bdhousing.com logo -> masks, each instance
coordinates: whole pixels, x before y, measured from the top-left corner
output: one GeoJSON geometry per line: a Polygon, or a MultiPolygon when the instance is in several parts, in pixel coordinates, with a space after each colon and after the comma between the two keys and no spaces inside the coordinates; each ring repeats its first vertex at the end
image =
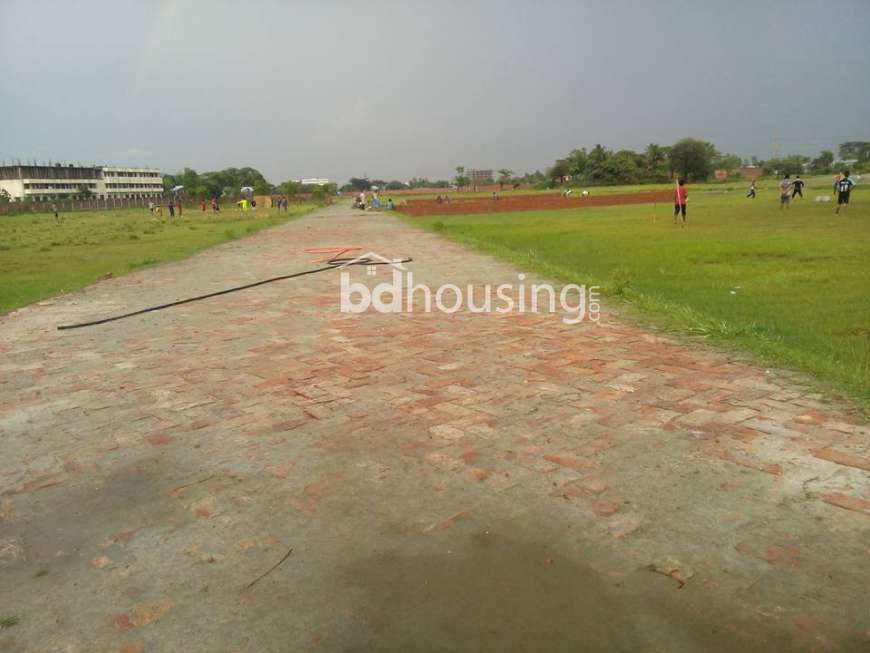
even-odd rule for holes
{"type": "Polygon", "coordinates": [[[340,311],[346,313],[361,313],[371,310],[380,313],[415,312],[415,299],[422,299],[422,312],[430,314],[434,310],[448,314],[464,310],[474,313],[563,313],[562,323],[575,324],[585,320],[598,322],[600,314],[599,287],[574,284],[566,284],[557,291],[550,283],[525,285],[525,274],[518,274],[518,283],[486,284],[482,286],[466,285],[465,289],[451,283],[443,284],[434,289],[426,284],[414,284],[413,273],[398,261],[369,252],[345,264],[340,274],[340,311]],[[350,269],[365,261],[379,261],[380,265],[367,265],[367,276],[376,276],[378,267],[391,271],[391,281],[380,283],[371,288],[367,284],[351,280],[350,269]]]}

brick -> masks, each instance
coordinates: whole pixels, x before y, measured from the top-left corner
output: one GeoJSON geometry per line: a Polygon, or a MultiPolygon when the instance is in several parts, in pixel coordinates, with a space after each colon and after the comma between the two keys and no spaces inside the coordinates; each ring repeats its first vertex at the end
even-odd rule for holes
{"type": "Polygon", "coordinates": [[[870,515],[870,501],[858,497],[834,493],[830,493],[821,495],[821,499],[825,502],[835,506],[870,515]]]}
{"type": "Polygon", "coordinates": [[[614,501],[602,500],[598,500],[591,505],[591,509],[594,514],[598,516],[604,517],[612,515],[619,511],[620,505],[614,501]]]}
{"type": "Polygon", "coordinates": [[[546,455],[542,457],[547,461],[563,467],[565,467],[576,470],[588,469],[593,466],[587,461],[567,456],[559,455],[546,455]]]}
{"type": "Polygon", "coordinates": [[[599,477],[588,477],[581,480],[579,484],[583,489],[593,494],[599,494],[605,491],[609,486],[604,480],[599,477]]]}
{"type": "Polygon", "coordinates": [[[870,458],[860,456],[832,449],[826,448],[813,451],[814,456],[820,459],[826,460],[841,465],[849,466],[867,471],[870,471],[870,458]]]}

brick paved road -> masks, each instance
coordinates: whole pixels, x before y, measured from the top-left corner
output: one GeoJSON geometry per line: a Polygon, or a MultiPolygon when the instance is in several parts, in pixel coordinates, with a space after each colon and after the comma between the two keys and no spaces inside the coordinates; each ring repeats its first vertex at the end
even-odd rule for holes
{"type": "MultiPolygon", "coordinates": [[[[388,218],[334,208],[175,263],[142,271],[18,311],[0,321],[0,618],[17,617],[20,623],[0,630],[0,651],[138,651],[555,650],[865,650],[870,644],[868,431],[851,412],[779,376],[605,317],[600,324],[564,325],[557,315],[342,314],[338,309],[338,273],[328,272],[85,330],[57,332],[56,324],[102,316],[311,266],[301,248],[354,243],[388,256],[411,255],[415,283],[515,283],[518,270],[388,218]]],[[[372,282],[359,267],[353,279],[372,282]]]]}

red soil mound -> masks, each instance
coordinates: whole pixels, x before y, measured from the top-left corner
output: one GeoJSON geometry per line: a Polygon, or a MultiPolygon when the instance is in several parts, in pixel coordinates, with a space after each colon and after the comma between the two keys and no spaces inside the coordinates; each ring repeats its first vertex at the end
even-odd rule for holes
{"type": "Polygon", "coordinates": [[[401,211],[412,216],[477,214],[579,208],[583,207],[659,203],[667,204],[673,201],[673,191],[660,191],[609,195],[563,197],[555,194],[522,195],[502,197],[498,199],[486,198],[462,198],[453,200],[449,203],[439,203],[435,200],[409,200],[400,207],[401,211]]]}

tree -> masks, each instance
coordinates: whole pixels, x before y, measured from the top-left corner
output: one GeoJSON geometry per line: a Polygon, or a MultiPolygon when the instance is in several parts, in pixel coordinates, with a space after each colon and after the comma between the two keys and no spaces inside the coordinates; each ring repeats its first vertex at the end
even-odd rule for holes
{"type": "Polygon", "coordinates": [[[274,189],[272,185],[264,179],[259,179],[254,182],[253,187],[253,191],[255,195],[271,195],[274,189]]]}
{"type": "Polygon", "coordinates": [[[714,158],[712,162],[714,169],[719,169],[731,172],[739,168],[742,163],[742,158],[734,154],[720,153],[714,158]]]}
{"type": "Polygon", "coordinates": [[[840,144],[838,150],[840,160],[856,159],[859,163],[870,161],[870,142],[862,141],[853,141],[840,144]]]}
{"type": "Polygon", "coordinates": [[[509,183],[513,175],[513,171],[509,169],[501,169],[497,171],[499,175],[498,180],[500,189],[503,189],[505,183],[509,183]]]}
{"type": "Polygon", "coordinates": [[[272,186],[259,171],[252,167],[232,168],[198,174],[193,168],[185,168],[180,173],[163,175],[164,190],[169,190],[178,185],[183,185],[188,194],[215,197],[225,196],[234,197],[238,195],[242,186],[252,186],[257,194],[271,194],[272,186]]]}
{"type": "Polygon", "coordinates": [[[78,187],[77,192],[79,199],[88,199],[92,198],[94,194],[92,190],[86,185],[83,184],[78,187]]]}
{"type": "Polygon", "coordinates": [[[11,195],[4,189],[0,189],[0,203],[7,203],[11,202],[11,195]]]}
{"type": "Polygon", "coordinates": [[[546,181],[546,175],[537,169],[534,173],[527,173],[515,180],[514,184],[515,183],[535,184],[540,183],[546,181]]]}
{"type": "Polygon", "coordinates": [[[609,183],[618,183],[622,184],[639,182],[641,176],[642,168],[644,161],[644,157],[630,150],[620,150],[612,155],[599,166],[598,173],[602,181],[609,183]]]}
{"type": "Polygon", "coordinates": [[[603,168],[606,161],[612,154],[600,144],[597,144],[589,153],[587,160],[585,178],[594,181],[603,181],[606,175],[603,168]]]}
{"type": "Polygon", "coordinates": [[[812,171],[819,174],[831,172],[834,160],[834,155],[832,151],[828,150],[823,150],[816,158],[811,161],[810,166],[812,171]]]}
{"type": "Polygon", "coordinates": [[[349,179],[349,184],[358,192],[367,191],[371,189],[372,183],[367,177],[359,178],[353,177],[349,179]]]}
{"type": "Polygon", "coordinates": [[[568,166],[568,173],[573,178],[580,179],[586,176],[589,160],[589,156],[584,148],[572,150],[565,159],[568,166]]]}
{"type": "Polygon", "coordinates": [[[565,159],[558,159],[550,169],[548,173],[549,178],[554,182],[558,184],[563,183],[570,174],[568,163],[565,159]]]}
{"type": "Polygon", "coordinates": [[[456,166],[455,170],[457,174],[454,179],[454,181],[457,187],[463,187],[469,184],[469,180],[464,174],[465,170],[465,166],[456,166]]]}
{"type": "Polygon", "coordinates": [[[407,185],[397,180],[392,180],[385,185],[385,190],[399,190],[407,188],[407,185]]]}
{"type": "Polygon", "coordinates": [[[712,160],[713,153],[707,143],[693,138],[684,138],[672,146],[669,158],[671,170],[679,175],[692,181],[705,181],[713,171],[712,160]]]}
{"type": "Polygon", "coordinates": [[[803,173],[807,163],[810,161],[809,157],[801,155],[792,155],[779,159],[771,159],[764,162],[762,168],[764,174],[773,175],[793,175],[803,173]]]}
{"type": "Polygon", "coordinates": [[[290,180],[283,182],[277,186],[278,193],[289,198],[295,196],[299,191],[299,185],[297,182],[290,180]]]}
{"type": "Polygon", "coordinates": [[[193,193],[197,187],[201,185],[199,174],[192,168],[185,167],[182,173],[175,175],[176,184],[183,185],[187,193],[193,193]]]}
{"type": "Polygon", "coordinates": [[[668,160],[670,148],[668,147],[650,143],[646,148],[644,152],[644,159],[643,164],[644,176],[652,180],[659,180],[668,177],[668,160]]]}

